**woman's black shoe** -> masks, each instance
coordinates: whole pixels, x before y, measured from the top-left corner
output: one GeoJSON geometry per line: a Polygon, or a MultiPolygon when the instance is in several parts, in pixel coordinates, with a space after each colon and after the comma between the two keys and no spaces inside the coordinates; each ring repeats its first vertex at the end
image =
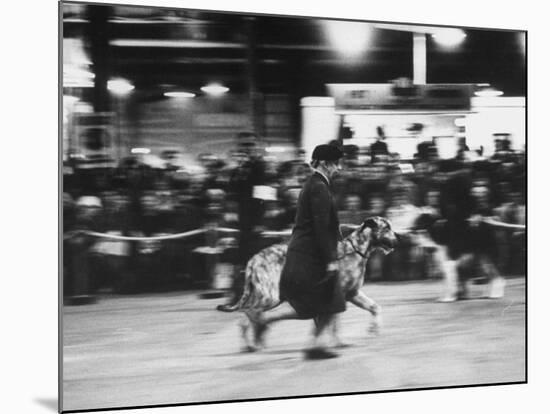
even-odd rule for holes
{"type": "Polygon", "coordinates": [[[307,349],[305,352],[305,358],[309,360],[329,359],[334,358],[339,356],[339,355],[324,348],[318,347],[314,347],[316,348],[307,349]]]}

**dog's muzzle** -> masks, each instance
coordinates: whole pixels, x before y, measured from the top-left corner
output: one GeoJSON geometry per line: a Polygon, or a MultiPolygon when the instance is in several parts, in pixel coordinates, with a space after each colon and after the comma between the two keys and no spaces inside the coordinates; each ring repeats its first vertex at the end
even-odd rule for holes
{"type": "Polygon", "coordinates": [[[381,240],[380,247],[385,256],[390,253],[394,250],[394,249],[398,241],[397,237],[393,238],[385,238],[381,240]]]}

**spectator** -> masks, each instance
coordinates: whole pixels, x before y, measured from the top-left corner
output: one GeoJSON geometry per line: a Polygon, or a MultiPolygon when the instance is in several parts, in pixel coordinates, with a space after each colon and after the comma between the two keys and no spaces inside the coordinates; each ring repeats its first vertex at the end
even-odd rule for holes
{"type": "Polygon", "coordinates": [[[69,231],[75,228],[74,224],[75,216],[75,202],[69,193],[64,192],[63,195],[63,274],[65,275],[63,279],[64,285],[64,292],[70,292],[69,281],[71,280],[70,269],[71,264],[70,239],[71,235],[69,231]]]}
{"type": "Polygon", "coordinates": [[[376,131],[377,135],[376,140],[370,147],[370,151],[373,164],[380,161],[386,159],[389,154],[388,146],[385,141],[386,138],[384,130],[382,126],[377,126],[376,131]]]}
{"type": "Polygon", "coordinates": [[[281,195],[281,213],[278,217],[278,230],[291,229],[294,224],[296,215],[298,199],[301,188],[286,188],[281,195]]]}
{"type": "Polygon", "coordinates": [[[399,166],[393,166],[390,170],[389,180],[387,186],[387,191],[391,199],[395,195],[407,201],[407,204],[414,204],[413,201],[419,199],[417,195],[418,191],[416,186],[414,182],[409,179],[401,170],[399,166]]]}
{"type": "Polygon", "coordinates": [[[361,197],[357,194],[351,194],[347,195],[344,201],[344,209],[338,212],[339,222],[343,225],[347,224],[354,225],[359,225],[365,220],[367,215],[366,211],[362,209],[362,202],[361,197]]]}
{"type": "Polygon", "coordinates": [[[474,201],[474,206],[472,214],[470,218],[470,227],[469,229],[471,233],[469,241],[474,251],[474,263],[482,273],[484,277],[492,281],[489,296],[501,296],[500,290],[503,290],[505,281],[500,275],[500,272],[494,263],[498,255],[498,247],[499,243],[496,237],[495,228],[483,221],[484,218],[491,218],[494,216],[490,201],[490,195],[488,186],[481,180],[474,185],[471,190],[474,201]]]}
{"type": "Polygon", "coordinates": [[[456,157],[456,159],[463,161],[466,160],[466,156],[467,154],[470,150],[467,144],[466,143],[466,138],[464,137],[459,137],[458,142],[458,147],[456,157]]]}
{"type": "MultiPolygon", "coordinates": [[[[203,228],[207,219],[205,209],[198,198],[187,189],[180,189],[174,193],[174,208],[171,223],[171,231],[177,233],[182,233],[198,229],[203,228]]],[[[192,250],[197,247],[199,241],[204,236],[199,235],[191,237],[180,238],[163,242],[169,250],[171,248],[171,266],[174,273],[175,282],[179,282],[184,286],[191,286],[193,282],[192,250]]]]}
{"type": "Polygon", "coordinates": [[[65,295],[76,303],[87,298],[90,298],[94,291],[92,270],[93,264],[92,254],[92,249],[96,242],[95,237],[84,233],[81,231],[102,231],[101,218],[102,204],[100,199],[95,196],[82,196],[77,199],[75,207],[75,218],[71,230],[78,232],[68,239],[67,252],[69,258],[68,265],[68,276],[65,281],[65,295]]]}
{"type": "MultiPolygon", "coordinates": [[[[136,253],[133,270],[134,274],[138,275],[138,284],[141,288],[150,289],[160,286],[166,282],[169,264],[163,259],[165,255],[162,249],[166,246],[159,240],[141,240],[136,243],[136,253]]],[[[146,190],[140,198],[141,213],[138,225],[133,235],[141,237],[155,237],[172,233],[172,223],[171,218],[162,207],[162,203],[157,195],[155,190],[146,190]]]]}
{"type": "MultiPolygon", "coordinates": [[[[366,276],[369,280],[378,280],[383,278],[384,274],[384,266],[386,259],[384,253],[376,249],[371,255],[367,263],[366,276]]],[[[369,200],[369,208],[366,215],[369,216],[376,216],[385,217],[385,203],[382,195],[374,193],[369,200]]]]}
{"type": "Polygon", "coordinates": [[[409,230],[413,228],[415,222],[421,211],[410,202],[410,198],[403,192],[396,192],[392,194],[391,203],[386,212],[386,216],[392,223],[393,229],[401,235],[400,242],[394,251],[392,255],[388,256],[388,270],[390,278],[396,280],[408,280],[416,278],[420,275],[418,267],[421,257],[420,253],[413,243],[411,238],[408,234],[409,230]]]}
{"type": "Polygon", "coordinates": [[[427,192],[425,199],[425,202],[422,207],[423,212],[431,215],[437,217],[441,217],[440,202],[440,193],[437,189],[432,189],[427,192]]]}
{"type": "Polygon", "coordinates": [[[430,141],[424,141],[420,142],[417,146],[417,152],[414,157],[421,162],[432,162],[436,161],[439,157],[437,146],[433,139],[430,141]]]}
{"type": "Polygon", "coordinates": [[[68,192],[64,192],[62,197],[63,205],[63,232],[65,233],[73,227],[74,223],[75,207],[75,203],[72,197],[68,192]]]}
{"type": "MultiPolygon", "coordinates": [[[[109,290],[114,289],[119,292],[127,290],[131,282],[128,277],[128,270],[131,247],[129,241],[104,238],[97,240],[92,250],[94,261],[94,279],[95,289],[104,288],[109,290]]],[[[129,235],[130,225],[130,218],[127,213],[129,201],[128,197],[116,191],[106,191],[102,193],[102,198],[104,207],[103,212],[103,229],[106,234],[117,236],[125,236],[129,235]]]]}
{"type": "Polygon", "coordinates": [[[233,297],[230,301],[235,301],[239,299],[240,295],[240,286],[242,286],[243,273],[247,262],[258,250],[257,237],[254,231],[255,227],[259,225],[263,216],[264,205],[262,200],[253,197],[254,187],[265,184],[265,166],[261,155],[255,143],[247,143],[251,145],[243,145],[243,152],[244,156],[239,165],[233,171],[229,183],[229,190],[234,197],[238,205],[239,229],[239,255],[238,265],[235,267],[233,297]]]}
{"type": "Polygon", "coordinates": [[[494,138],[494,143],[495,149],[494,153],[492,157],[493,160],[497,160],[505,162],[513,160],[513,152],[511,148],[510,134],[506,133],[496,133],[498,134],[493,134],[494,138]]]}
{"type": "MultiPolygon", "coordinates": [[[[436,253],[432,247],[417,246],[419,255],[419,266],[422,268],[421,273],[430,279],[434,279],[442,276],[441,270],[437,264],[434,254],[436,253]]],[[[428,190],[420,209],[422,215],[429,215],[430,218],[434,223],[441,219],[440,198],[440,194],[439,190],[433,188],[428,190]]],[[[413,243],[414,241],[414,234],[413,236],[413,243]]]]}
{"type": "MultiPolygon", "coordinates": [[[[498,258],[499,267],[503,272],[510,273],[523,272],[525,267],[525,232],[520,229],[503,228],[495,228],[495,234],[497,238],[499,251],[498,258]]],[[[526,214],[525,205],[520,192],[514,189],[509,192],[506,201],[494,210],[499,220],[505,223],[525,225],[526,214]]]]}

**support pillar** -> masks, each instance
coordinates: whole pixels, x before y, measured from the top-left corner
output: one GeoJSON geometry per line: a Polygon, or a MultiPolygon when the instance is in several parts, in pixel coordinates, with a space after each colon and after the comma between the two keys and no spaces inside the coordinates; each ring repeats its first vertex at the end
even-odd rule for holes
{"type": "Polygon", "coordinates": [[[424,33],[413,33],[413,84],[423,85],[426,84],[426,69],[427,65],[426,34],[424,33]]]}
{"type": "Polygon", "coordinates": [[[264,125],[262,120],[263,114],[263,99],[262,95],[258,89],[258,75],[256,47],[256,37],[255,26],[256,22],[254,17],[246,18],[247,50],[247,83],[250,107],[250,116],[252,131],[256,137],[263,137],[265,132],[263,127],[264,125]]]}
{"type": "Polygon", "coordinates": [[[88,8],[89,26],[89,31],[87,35],[90,45],[90,56],[92,63],[92,68],[95,75],[92,102],[93,107],[95,112],[107,112],[110,108],[109,94],[107,88],[107,83],[109,76],[109,25],[108,20],[111,13],[111,7],[94,5],[88,8]]]}

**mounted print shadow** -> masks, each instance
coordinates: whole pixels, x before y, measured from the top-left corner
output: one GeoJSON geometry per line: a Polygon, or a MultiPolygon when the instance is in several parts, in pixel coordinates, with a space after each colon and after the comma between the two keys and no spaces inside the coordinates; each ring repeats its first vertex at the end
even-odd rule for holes
{"type": "Polygon", "coordinates": [[[521,383],[526,383],[526,31],[236,13],[137,6],[62,2],[60,6],[60,158],[61,204],[60,351],[60,408],[62,412],[239,401],[521,383]]]}

